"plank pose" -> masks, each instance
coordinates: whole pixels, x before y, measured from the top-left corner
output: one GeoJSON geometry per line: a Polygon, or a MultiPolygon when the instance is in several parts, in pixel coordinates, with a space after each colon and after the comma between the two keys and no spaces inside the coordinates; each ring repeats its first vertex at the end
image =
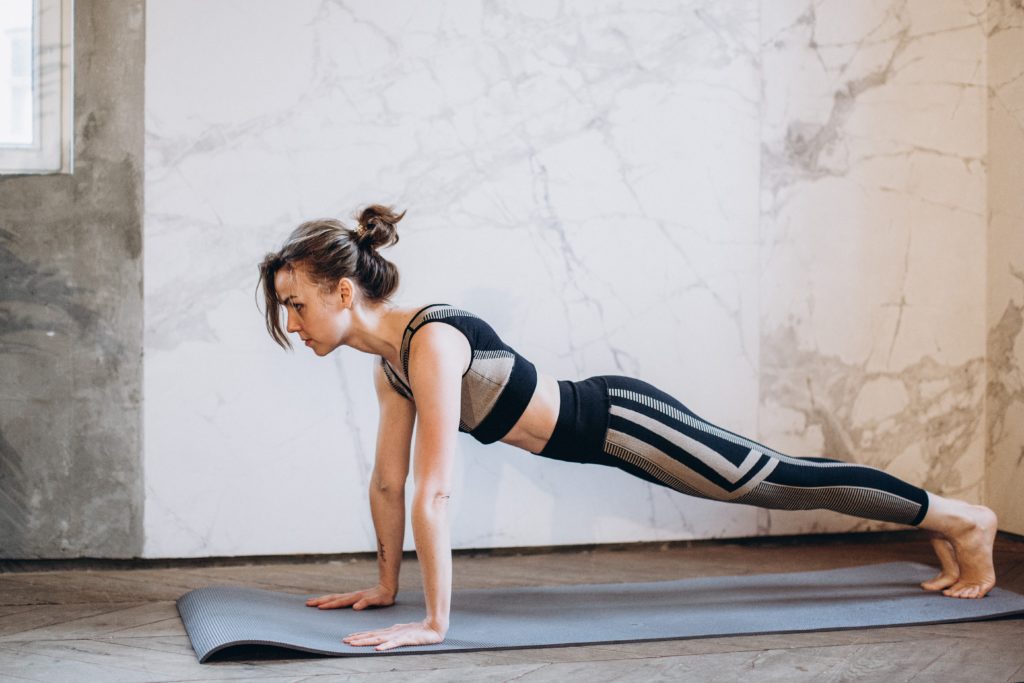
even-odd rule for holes
{"type": "Polygon", "coordinates": [[[296,228],[279,251],[268,253],[259,266],[268,332],[283,348],[291,345],[280,324],[280,306],[286,308],[287,332],[296,334],[320,357],[344,345],[380,357],[373,374],[380,415],[369,501],[378,543],[379,584],[369,589],[311,599],[306,604],[320,609],[381,607],[393,604],[398,590],[405,521],[405,490],[415,423],[414,492],[411,507],[413,534],[422,572],[427,612],[423,621],[348,635],[343,642],[385,650],[399,646],[440,643],[448,630],[451,589],[451,553],[447,512],[458,431],[467,432],[482,443],[504,442],[539,456],[615,467],[646,480],[693,496],[778,509],[827,509],[870,519],[913,525],[928,531],[941,565],[940,573],[921,587],[957,598],[981,598],[996,584],[992,556],[997,518],[989,508],[938,496],[872,467],[823,458],[792,457],[705,421],[672,396],[647,383],[631,377],[602,375],[579,381],[555,380],[504,343],[489,325],[473,313],[445,303],[401,307],[389,301],[400,280],[396,267],[377,251],[398,241],[396,226],[403,215],[376,204],[362,210],[355,231],[332,219],[306,222],[296,228]]]}

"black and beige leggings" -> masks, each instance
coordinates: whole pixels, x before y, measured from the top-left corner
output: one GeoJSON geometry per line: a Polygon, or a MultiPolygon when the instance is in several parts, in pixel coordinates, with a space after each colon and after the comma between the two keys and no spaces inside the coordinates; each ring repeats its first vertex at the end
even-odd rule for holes
{"type": "Polygon", "coordinates": [[[822,458],[804,458],[788,456],[703,420],[671,396],[644,381],[622,376],[601,375],[578,381],[559,380],[561,405],[554,434],[539,455],[572,462],[600,464],[617,467],[643,479],[694,496],[777,509],[827,509],[864,518],[913,525],[919,524],[928,510],[927,492],[873,467],[822,458]]]}

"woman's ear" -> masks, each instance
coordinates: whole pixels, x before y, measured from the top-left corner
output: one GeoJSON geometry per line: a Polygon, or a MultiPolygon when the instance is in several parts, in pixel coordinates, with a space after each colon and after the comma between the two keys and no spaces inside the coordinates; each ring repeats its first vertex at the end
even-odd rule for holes
{"type": "Polygon", "coordinates": [[[350,278],[342,277],[339,281],[336,291],[339,297],[340,306],[343,308],[349,308],[352,306],[354,297],[355,289],[353,283],[350,278]]]}

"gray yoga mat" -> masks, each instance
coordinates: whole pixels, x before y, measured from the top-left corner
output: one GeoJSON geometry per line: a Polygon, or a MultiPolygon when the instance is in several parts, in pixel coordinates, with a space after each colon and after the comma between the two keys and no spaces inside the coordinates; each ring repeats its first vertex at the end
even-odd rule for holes
{"type": "Polygon", "coordinates": [[[967,621],[1024,614],[1024,596],[997,588],[983,599],[955,599],[922,590],[917,584],[935,575],[935,569],[919,563],[899,562],[821,571],[714,577],[643,583],[566,585],[526,588],[460,590],[453,593],[451,624],[446,640],[438,645],[403,647],[384,652],[343,644],[340,639],[349,633],[420,620],[425,616],[422,593],[402,592],[392,608],[357,611],[351,609],[321,610],[304,605],[308,596],[239,587],[210,587],[189,591],[176,604],[200,663],[220,651],[240,645],[267,645],[329,655],[357,656],[516,648],[854,628],[967,621]]]}

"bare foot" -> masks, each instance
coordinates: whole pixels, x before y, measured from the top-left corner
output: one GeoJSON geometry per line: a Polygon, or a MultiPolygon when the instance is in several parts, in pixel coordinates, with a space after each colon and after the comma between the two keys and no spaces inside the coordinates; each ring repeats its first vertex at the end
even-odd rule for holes
{"type": "Polygon", "coordinates": [[[954,552],[959,574],[955,582],[942,591],[945,596],[960,598],[981,598],[990,591],[995,584],[995,575],[992,557],[997,525],[996,516],[992,510],[984,506],[972,505],[959,501],[950,501],[955,504],[951,507],[952,516],[941,533],[949,542],[954,552]]]}
{"type": "Polygon", "coordinates": [[[960,572],[955,552],[951,544],[939,532],[929,532],[930,540],[933,548],[941,563],[941,572],[931,580],[925,581],[920,584],[925,590],[936,591],[947,588],[957,582],[960,572]]]}

